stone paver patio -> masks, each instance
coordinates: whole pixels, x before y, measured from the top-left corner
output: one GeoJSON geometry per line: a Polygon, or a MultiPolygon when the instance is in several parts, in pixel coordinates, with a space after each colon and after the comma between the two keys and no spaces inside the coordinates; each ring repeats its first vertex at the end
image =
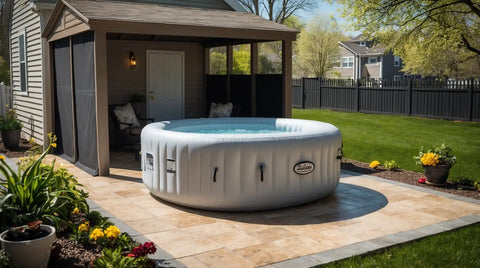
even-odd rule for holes
{"type": "Polygon", "coordinates": [[[143,236],[157,244],[163,250],[158,257],[169,261],[172,267],[186,266],[191,267],[308,267],[372,251],[474,223],[480,221],[480,204],[478,200],[469,199],[369,176],[342,171],[340,183],[335,193],[324,199],[304,205],[290,208],[258,212],[214,212],[187,208],[164,202],[150,195],[141,180],[141,171],[135,170],[140,164],[135,162],[132,155],[112,155],[111,175],[107,177],[93,177],[58,156],[56,161],[76,175],[89,193],[92,204],[112,215],[132,229],[129,233],[143,236]]]}

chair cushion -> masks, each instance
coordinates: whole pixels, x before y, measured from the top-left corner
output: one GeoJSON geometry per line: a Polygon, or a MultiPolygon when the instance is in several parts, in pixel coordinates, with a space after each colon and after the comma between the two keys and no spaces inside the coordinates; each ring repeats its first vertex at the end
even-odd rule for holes
{"type": "Polygon", "coordinates": [[[123,130],[130,127],[140,127],[140,125],[133,108],[130,103],[127,103],[126,105],[120,106],[115,107],[113,111],[117,119],[120,124],[120,128],[123,130]]]}
{"type": "Polygon", "coordinates": [[[231,113],[232,113],[233,105],[232,103],[225,103],[227,104],[217,103],[219,104],[212,103],[210,109],[209,117],[230,117],[231,113]]]}

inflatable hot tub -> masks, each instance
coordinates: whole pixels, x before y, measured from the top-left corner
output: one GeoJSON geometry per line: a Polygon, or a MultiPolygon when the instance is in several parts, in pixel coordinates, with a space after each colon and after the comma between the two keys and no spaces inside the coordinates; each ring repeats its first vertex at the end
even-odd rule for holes
{"type": "Polygon", "coordinates": [[[191,207],[213,210],[222,210],[241,211],[270,209],[296,205],[312,201],[327,196],[335,190],[339,181],[342,140],[340,131],[333,125],[322,122],[294,119],[246,118],[210,118],[167,121],[149,124],[143,130],[141,135],[142,167],[143,182],[153,195],[170,202],[191,207]]]}

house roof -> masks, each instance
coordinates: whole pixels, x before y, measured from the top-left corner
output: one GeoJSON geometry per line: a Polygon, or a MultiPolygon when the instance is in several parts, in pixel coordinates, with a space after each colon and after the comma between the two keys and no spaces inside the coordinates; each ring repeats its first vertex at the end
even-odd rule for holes
{"type": "Polygon", "coordinates": [[[340,44],[348,50],[356,55],[363,56],[375,56],[382,55],[385,53],[385,49],[380,47],[374,47],[370,48],[366,46],[361,46],[358,41],[340,41],[339,44],[340,44]]]}
{"type": "MultiPolygon", "coordinates": [[[[121,29],[107,28],[108,25],[123,23],[128,23],[128,28],[132,29],[133,25],[142,26],[142,29],[138,29],[140,33],[146,33],[150,31],[156,34],[162,34],[161,27],[189,27],[191,36],[192,28],[197,36],[216,37],[215,30],[222,30],[218,37],[235,38],[247,38],[252,31],[257,32],[257,36],[264,36],[266,40],[295,40],[298,30],[267,20],[254,14],[243,12],[185,7],[172,6],[144,3],[97,0],[59,0],[55,9],[45,28],[43,36],[47,37],[51,34],[64,7],[68,8],[93,30],[101,25],[103,30],[117,32],[121,29]],[[285,37],[278,39],[279,34],[285,37]]],[[[179,35],[185,35],[180,29],[176,29],[179,35]]]]}

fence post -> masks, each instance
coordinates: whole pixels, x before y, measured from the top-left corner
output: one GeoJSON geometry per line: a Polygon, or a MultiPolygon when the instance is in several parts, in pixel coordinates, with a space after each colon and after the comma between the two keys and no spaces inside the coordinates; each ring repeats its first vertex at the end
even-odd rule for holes
{"type": "Polygon", "coordinates": [[[473,120],[473,94],[474,82],[474,78],[470,79],[470,84],[468,88],[467,100],[468,114],[468,120],[471,121],[473,120]]]}
{"type": "Polygon", "coordinates": [[[408,83],[406,101],[406,113],[407,115],[411,115],[412,113],[412,79],[408,79],[408,83]]]}
{"type": "Polygon", "coordinates": [[[356,99],[355,106],[356,104],[355,111],[358,112],[360,111],[360,87],[361,81],[362,80],[358,79],[356,81],[356,86],[355,91],[356,99]]]}
{"type": "Polygon", "coordinates": [[[322,107],[321,99],[322,91],[322,79],[319,77],[317,77],[318,83],[318,104],[319,104],[317,108],[321,109],[322,107]]]}
{"type": "Polygon", "coordinates": [[[305,79],[306,78],[302,77],[302,81],[301,85],[302,89],[302,109],[305,109],[305,105],[306,93],[305,83],[305,79]]]}

